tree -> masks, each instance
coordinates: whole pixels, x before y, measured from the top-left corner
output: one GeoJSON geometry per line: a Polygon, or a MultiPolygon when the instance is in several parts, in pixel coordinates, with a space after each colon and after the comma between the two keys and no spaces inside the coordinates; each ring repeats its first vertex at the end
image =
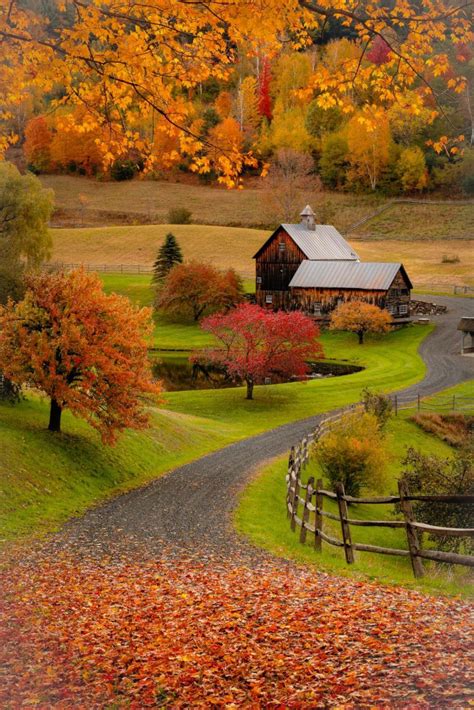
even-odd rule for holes
{"type": "Polygon", "coordinates": [[[35,172],[46,172],[50,168],[51,160],[51,145],[53,136],[43,115],[30,119],[25,128],[25,141],[23,147],[24,153],[28,163],[35,172]]]}
{"type": "Polygon", "coordinates": [[[352,118],[349,122],[347,128],[348,158],[350,165],[350,177],[375,190],[382,174],[383,169],[389,163],[391,134],[387,114],[383,111],[370,107],[352,118]]]}
{"type": "Polygon", "coordinates": [[[330,425],[328,431],[315,445],[315,451],[317,459],[322,469],[332,485],[338,482],[343,482],[346,494],[357,497],[363,488],[381,491],[385,480],[385,469],[387,461],[383,439],[376,416],[369,413],[349,413],[330,425]]]}
{"type": "Polygon", "coordinates": [[[270,92],[271,76],[270,64],[268,58],[264,57],[262,65],[262,69],[260,74],[258,90],[258,110],[261,116],[265,117],[269,121],[272,119],[272,104],[270,92]]]}
{"type": "Polygon", "coordinates": [[[269,221],[285,223],[290,222],[296,217],[295,210],[299,210],[298,205],[309,201],[309,193],[319,186],[317,180],[312,174],[314,167],[314,162],[311,155],[293,150],[281,148],[276,154],[265,182],[266,189],[262,196],[264,201],[269,221]]]}
{"type": "Polygon", "coordinates": [[[127,298],[113,294],[105,295],[98,276],[87,274],[81,269],[67,273],[43,274],[27,277],[27,290],[23,300],[15,304],[11,301],[0,310],[0,367],[8,378],[17,384],[28,384],[47,394],[50,399],[49,431],[59,432],[61,428],[61,414],[68,407],[74,415],[83,418],[99,431],[104,442],[113,444],[118,433],[126,428],[144,428],[148,421],[148,415],[144,408],[145,396],[159,394],[161,387],[152,380],[147,351],[146,337],[153,332],[149,309],[139,309],[131,304],[127,298]]]}
{"type": "Polygon", "coordinates": [[[262,381],[266,376],[275,375],[287,377],[294,375],[302,376],[309,371],[307,361],[323,357],[322,347],[317,340],[319,330],[312,320],[300,312],[272,312],[255,305],[243,304],[227,313],[210,316],[203,321],[202,328],[213,335],[218,343],[217,347],[195,353],[192,359],[217,365],[225,369],[231,377],[245,381],[247,386],[246,399],[253,399],[254,384],[262,381]]]}
{"type": "Polygon", "coordinates": [[[24,268],[35,269],[50,255],[51,245],[51,238],[48,228],[48,224],[53,208],[53,194],[51,190],[44,189],[38,179],[30,173],[22,176],[13,164],[1,161],[0,169],[0,303],[5,303],[9,295],[16,298],[21,294],[21,284],[24,268]]]}
{"type": "Polygon", "coordinates": [[[417,145],[403,150],[400,156],[397,166],[397,172],[400,178],[400,181],[404,191],[421,190],[427,186],[428,180],[427,170],[424,155],[421,149],[417,145]]]}
{"type": "MultiPolygon", "coordinates": [[[[222,4],[210,0],[200,3],[152,1],[117,7],[115,0],[73,3],[54,2],[54,23],[41,11],[42,3],[12,0],[0,6],[0,85],[3,105],[10,106],[23,101],[28,87],[46,93],[61,82],[59,98],[53,100],[54,107],[65,104],[87,107],[87,127],[96,133],[105,168],[138,146],[147,157],[147,169],[154,169],[149,138],[136,130],[135,117],[153,110],[181,132],[180,153],[191,161],[196,171],[208,172],[212,166],[231,187],[247,165],[256,165],[254,156],[235,153],[210,165],[202,156],[206,149],[201,137],[190,128],[191,101],[183,108],[182,93],[229,81],[236,66],[243,37],[256,56],[264,47],[269,57],[290,43],[300,50],[311,42],[311,34],[335,20],[354,38],[356,53],[333,67],[320,64],[314,73],[310,64],[305,87],[323,106],[338,103],[345,110],[352,110],[355,96],[388,107],[404,92],[419,84],[427,97],[435,92],[434,76],[443,90],[451,80],[452,61],[445,47],[472,43],[471,5],[461,3],[454,8],[449,0],[434,0],[421,10],[418,3],[398,0],[382,5],[366,1],[348,4],[342,0],[326,3],[270,0],[256,5],[243,0],[222,4]],[[364,60],[364,49],[380,36],[391,50],[384,65],[364,60]]],[[[455,89],[460,92],[467,86],[462,74],[455,78],[455,89]]],[[[0,139],[3,150],[15,137],[3,132],[0,139]]]]}
{"type": "Polygon", "coordinates": [[[156,284],[161,283],[162,281],[176,264],[184,262],[181,250],[175,236],[171,233],[167,233],[165,240],[159,250],[153,268],[153,274],[152,281],[156,284]]]}
{"type": "Polygon", "coordinates": [[[239,83],[235,106],[235,114],[241,131],[247,138],[252,137],[257,127],[260,122],[260,118],[258,108],[257,81],[254,77],[248,76],[239,83]]]}
{"type": "Polygon", "coordinates": [[[194,261],[187,263],[175,265],[164,279],[162,286],[157,293],[155,304],[156,308],[170,314],[181,316],[190,314],[196,322],[207,313],[223,309],[228,309],[241,301],[243,297],[243,291],[242,280],[232,268],[223,273],[211,265],[194,261]]]}
{"type": "Polygon", "coordinates": [[[383,333],[389,331],[392,319],[388,311],[363,301],[348,301],[339,305],[332,313],[330,325],[330,330],[345,330],[357,333],[360,344],[363,344],[365,333],[383,333]]]}
{"type": "Polygon", "coordinates": [[[349,149],[346,137],[340,133],[335,133],[327,135],[323,140],[321,157],[319,163],[319,167],[321,179],[326,186],[332,188],[339,188],[343,187],[346,181],[348,164],[348,153],[349,149]]]}
{"type": "MultiPolygon", "coordinates": [[[[472,444],[468,444],[455,453],[454,457],[443,459],[434,455],[425,455],[411,446],[407,451],[406,455],[402,461],[402,477],[407,483],[409,491],[414,495],[474,495],[474,452],[472,444]]],[[[413,505],[416,520],[429,524],[444,527],[464,528],[472,526],[473,506],[417,501],[413,505]]],[[[449,536],[433,535],[432,539],[444,549],[458,551],[462,548],[465,553],[472,553],[473,548],[472,541],[465,538],[458,538],[449,536]]]]}

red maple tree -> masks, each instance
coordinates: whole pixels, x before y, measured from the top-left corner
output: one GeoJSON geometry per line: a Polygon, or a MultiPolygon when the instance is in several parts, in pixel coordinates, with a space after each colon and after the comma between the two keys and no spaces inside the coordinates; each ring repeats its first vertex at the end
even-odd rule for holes
{"type": "Polygon", "coordinates": [[[369,60],[373,63],[379,66],[384,64],[388,62],[390,58],[391,49],[387,42],[379,35],[377,35],[374,40],[370,49],[366,55],[369,60]]]}
{"type": "Polygon", "coordinates": [[[259,114],[266,117],[270,121],[272,117],[272,111],[270,91],[271,74],[270,69],[270,65],[268,59],[264,57],[260,78],[259,85],[258,108],[259,114]]]}
{"type": "Polygon", "coordinates": [[[139,429],[145,427],[149,417],[144,407],[144,394],[155,395],[161,391],[160,385],[152,380],[147,351],[146,337],[152,330],[151,309],[137,309],[126,297],[105,294],[99,278],[80,269],[69,273],[43,274],[28,277],[26,294],[23,300],[17,303],[10,302],[0,310],[0,368],[6,377],[18,384],[28,384],[46,393],[51,400],[49,430],[60,432],[62,411],[67,407],[76,415],[83,418],[99,431],[104,442],[113,443],[118,433],[128,427],[139,429]]]}
{"type": "Polygon", "coordinates": [[[225,314],[216,314],[205,319],[202,323],[202,328],[212,334],[218,341],[217,347],[197,352],[193,356],[194,360],[205,360],[211,364],[215,364],[225,369],[230,376],[246,381],[247,387],[247,399],[253,399],[254,384],[273,374],[280,376],[304,376],[308,371],[308,360],[317,359],[323,356],[322,346],[316,339],[319,334],[319,329],[312,320],[300,312],[268,311],[256,305],[243,304],[225,314]]]}

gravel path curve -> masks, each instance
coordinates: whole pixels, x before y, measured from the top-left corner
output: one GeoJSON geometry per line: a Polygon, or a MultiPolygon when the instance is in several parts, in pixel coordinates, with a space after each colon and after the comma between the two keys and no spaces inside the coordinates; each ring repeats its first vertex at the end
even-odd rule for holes
{"type": "MultiPolygon", "coordinates": [[[[314,427],[327,414],[296,421],[234,444],[176,469],[146,486],[118,497],[88,512],[81,518],[68,522],[52,542],[54,548],[73,550],[81,554],[112,555],[119,549],[121,554],[158,557],[163,554],[198,554],[204,557],[215,556],[227,558],[255,557],[262,554],[237,537],[231,528],[230,515],[235,506],[238,492],[250,478],[254,470],[266,460],[283,453],[314,427]]],[[[426,296],[424,300],[433,300],[448,306],[449,313],[434,318],[438,327],[422,344],[420,352],[427,365],[427,373],[422,382],[401,391],[404,396],[420,394],[424,396],[474,377],[474,358],[463,357],[459,354],[461,334],[455,329],[462,315],[474,315],[474,300],[455,298],[426,296]]]]}

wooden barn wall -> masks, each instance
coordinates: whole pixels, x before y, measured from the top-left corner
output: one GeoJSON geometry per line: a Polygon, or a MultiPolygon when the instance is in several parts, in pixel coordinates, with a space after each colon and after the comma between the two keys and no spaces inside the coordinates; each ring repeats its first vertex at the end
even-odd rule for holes
{"type": "Polygon", "coordinates": [[[280,228],[269,243],[256,260],[256,274],[257,280],[256,291],[288,291],[288,286],[301,263],[306,257],[284,230],[280,228]],[[284,243],[285,247],[284,251],[280,250],[280,243],[284,243]]]}
{"type": "Polygon", "coordinates": [[[367,302],[383,308],[386,291],[380,291],[376,290],[372,291],[353,289],[337,289],[323,288],[319,289],[311,288],[293,288],[291,291],[292,301],[295,307],[313,315],[315,311],[315,305],[319,305],[322,316],[330,313],[341,302],[359,300],[367,302]]]}
{"type": "Polygon", "coordinates": [[[394,315],[397,315],[401,305],[404,304],[409,308],[410,300],[410,288],[400,269],[386,294],[384,305],[384,307],[390,307],[395,310],[394,315]]]}

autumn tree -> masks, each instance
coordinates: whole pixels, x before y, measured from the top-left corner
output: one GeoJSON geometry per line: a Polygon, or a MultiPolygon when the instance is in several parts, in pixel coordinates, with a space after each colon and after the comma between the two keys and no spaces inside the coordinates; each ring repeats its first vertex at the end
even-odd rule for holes
{"type": "Polygon", "coordinates": [[[51,145],[53,137],[44,116],[37,116],[29,121],[25,128],[25,141],[23,146],[23,150],[26,158],[31,169],[37,172],[45,172],[50,168],[51,162],[51,145]]]}
{"type": "Polygon", "coordinates": [[[258,109],[257,82],[254,77],[249,76],[239,82],[235,105],[235,116],[238,122],[242,134],[248,138],[253,135],[260,121],[258,109]]]}
{"type": "Polygon", "coordinates": [[[358,114],[351,119],[347,127],[348,159],[350,166],[349,178],[357,180],[375,190],[380,179],[384,168],[389,163],[391,137],[389,124],[387,116],[384,111],[368,108],[367,110],[358,114]]]}
{"type": "Polygon", "coordinates": [[[348,413],[335,422],[330,424],[327,432],[317,442],[314,447],[317,460],[332,486],[339,482],[343,482],[346,494],[357,497],[363,489],[379,491],[383,490],[387,460],[387,455],[385,451],[384,438],[375,415],[367,413],[348,413]]]}
{"type": "Polygon", "coordinates": [[[428,178],[425,158],[422,150],[418,146],[405,148],[401,153],[397,166],[397,171],[399,175],[401,184],[404,191],[422,190],[428,185],[428,178]]]}
{"type": "Polygon", "coordinates": [[[164,241],[159,250],[153,266],[153,274],[152,281],[156,284],[162,283],[162,281],[176,264],[184,262],[181,249],[176,238],[172,233],[168,233],[166,236],[164,241]]]}
{"type": "MultiPolygon", "coordinates": [[[[160,0],[117,8],[115,0],[74,3],[75,15],[70,14],[70,4],[53,0],[55,23],[41,12],[41,4],[12,0],[0,6],[0,89],[5,107],[22,102],[28,90],[47,92],[61,83],[60,97],[52,99],[52,109],[66,104],[85,107],[88,116],[84,123],[97,137],[104,171],[117,159],[138,148],[146,157],[146,169],[154,170],[151,139],[136,128],[134,118],[152,110],[179,132],[179,151],[197,173],[216,170],[224,183],[233,187],[246,165],[256,165],[255,156],[224,148],[210,154],[202,137],[190,128],[192,102],[183,102],[183,88],[190,93],[209,82],[229,82],[239,57],[239,47],[243,40],[257,56],[264,46],[266,55],[273,56],[289,45],[300,50],[310,44],[315,33],[321,33],[329,22],[337,22],[345,33],[354,37],[353,54],[347,53],[342,61],[310,67],[301,91],[324,107],[338,105],[348,116],[354,109],[354,97],[388,109],[406,91],[419,86],[427,99],[435,93],[434,76],[443,89],[448,85],[460,95],[467,89],[464,73],[451,76],[452,60],[445,47],[472,44],[472,5],[462,3],[454,8],[450,0],[434,0],[421,11],[418,3],[395,0],[387,6],[367,1],[349,4],[340,0],[329,3],[269,0],[258,5],[240,0],[222,5],[211,0],[201,3],[164,3],[160,0]],[[387,61],[375,65],[364,57],[378,36],[388,45],[387,61]]],[[[0,147],[3,151],[15,137],[4,130],[0,138],[0,147]]]]}
{"type": "Polygon", "coordinates": [[[304,376],[309,370],[308,361],[323,357],[322,347],[317,340],[319,330],[312,320],[300,312],[269,311],[258,306],[249,304],[242,304],[228,313],[211,316],[203,321],[202,328],[214,336],[218,346],[195,353],[193,359],[217,365],[225,369],[230,376],[246,382],[246,399],[253,399],[253,385],[263,382],[264,378],[272,375],[281,377],[304,376]]]}
{"type": "Polygon", "coordinates": [[[18,384],[27,384],[45,393],[50,399],[49,431],[60,432],[62,411],[67,408],[76,416],[81,417],[99,431],[104,442],[113,444],[118,433],[127,428],[143,428],[147,425],[148,415],[144,407],[146,396],[159,394],[160,386],[152,381],[146,339],[152,330],[150,309],[137,309],[127,298],[114,294],[106,295],[97,276],[78,270],[68,273],[44,274],[27,277],[27,289],[24,299],[16,304],[11,301],[0,310],[0,367],[8,378],[18,384]]]}
{"type": "Polygon", "coordinates": [[[280,149],[277,153],[265,181],[265,192],[261,195],[268,218],[271,223],[283,223],[290,222],[297,216],[295,212],[300,204],[309,201],[309,193],[319,187],[318,181],[312,174],[314,167],[314,162],[311,155],[290,149],[280,149]]]}
{"type": "Polygon", "coordinates": [[[262,63],[262,67],[259,79],[258,90],[258,110],[261,116],[265,117],[269,121],[272,119],[272,101],[270,92],[271,78],[271,74],[270,63],[267,57],[265,57],[262,63]]]}
{"type": "Polygon", "coordinates": [[[387,311],[367,302],[361,301],[348,301],[341,304],[333,311],[330,324],[330,329],[335,330],[344,330],[357,333],[360,345],[364,342],[364,337],[366,333],[383,333],[389,331],[392,320],[391,316],[387,311]]]}
{"type": "Polygon", "coordinates": [[[322,182],[328,187],[333,188],[339,188],[343,187],[347,179],[348,159],[348,153],[349,151],[347,139],[344,134],[341,132],[330,134],[324,137],[322,143],[322,150],[319,165],[319,170],[322,182]]]}
{"type": "Polygon", "coordinates": [[[155,303],[156,308],[172,315],[183,316],[190,314],[195,322],[207,313],[219,310],[228,309],[241,301],[243,297],[243,289],[242,280],[234,270],[220,271],[210,264],[192,261],[187,263],[175,265],[169,272],[157,293],[155,303]]]}

